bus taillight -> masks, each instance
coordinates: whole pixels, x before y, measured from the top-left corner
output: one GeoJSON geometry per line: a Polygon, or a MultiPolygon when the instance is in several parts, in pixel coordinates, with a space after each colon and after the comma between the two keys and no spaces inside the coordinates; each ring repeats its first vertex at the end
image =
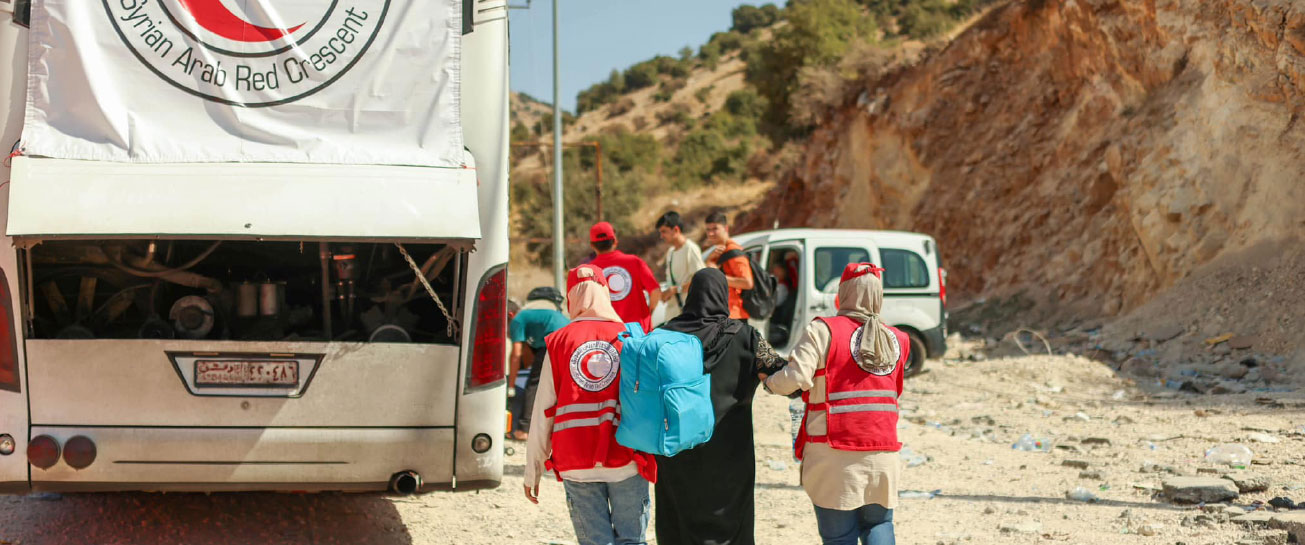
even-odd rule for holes
{"type": "Polygon", "coordinates": [[[476,302],[473,310],[472,345],[471,363],[467,378],[467,390],[494,385],[506,377],[507,328],[506,281],[506,266],[500,266],[489,271],[481,282],[477,292],[476,302]]]}
{"type": "Polygon", "coordinates": [[[16,392],[21,391],[19,376],[16,338],[14,332],[15,323],[13,314],[11,294],[8,281],[4,271],[0,269],[0,390],[16,392]]]}

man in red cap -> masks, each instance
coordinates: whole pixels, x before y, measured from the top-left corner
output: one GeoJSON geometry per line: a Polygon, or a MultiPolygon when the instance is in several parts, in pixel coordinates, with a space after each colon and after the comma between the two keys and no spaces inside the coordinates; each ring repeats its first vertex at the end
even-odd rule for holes
{"type": "Polygon", "coordinates": [[[624,322],[639,322],[645,331],[652,331],[651,322],[652,312],[661,301],[661,290],[649,266],[640,258],[617,250],[618,240],[611,224],[607,222],[599,222],[590,229],[590,245],[598,255],[589,263],[602,269],[603,273],[611,292],[612,306],[624,322]]]}

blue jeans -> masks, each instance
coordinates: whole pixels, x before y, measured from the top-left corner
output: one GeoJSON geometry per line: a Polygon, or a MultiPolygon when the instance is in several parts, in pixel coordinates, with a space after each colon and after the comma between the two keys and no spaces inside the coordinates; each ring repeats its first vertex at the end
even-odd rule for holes
{"type": "Polygon", "coordinates": [[[649,481],[637,475],[623,481],[614,483],[564,481],[568,507],[579,545],[646,545],[645,535],[650,518],[649,481]]]}
{"type": "Polygon", "coordinates": [[[876,504],[862,506],[857,509],[848,511],[827,509],[815,505],[815,510],[818,530],[824,545],[857,545],[859,540],[862,545],[895,545],[895,539],[892,518],[892,510],[876,504]]]}

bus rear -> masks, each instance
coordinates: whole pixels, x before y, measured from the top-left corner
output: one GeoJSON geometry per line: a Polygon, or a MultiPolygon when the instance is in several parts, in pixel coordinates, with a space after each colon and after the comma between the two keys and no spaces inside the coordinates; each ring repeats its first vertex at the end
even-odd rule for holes
{"type": "MultiPolygon", "coordinates": [[[[462,125],[468,154],[461,168],[253,163],[135,164],[12,156],[0,171],[0,221],[7,225],[0,260],[0,491],[400,491],[496,486],[501,481],[506,317],[508,98],[506,4],[479,1],[461,42],[462,125]]],[[[7,107],[2,133],[5,150],[18,150],[24,115],[26,65],[19,61],[0,72],[0,103],[7,107]]],[[[0,12],[0,58],[26,59],[26,29],[0,12]]]]}

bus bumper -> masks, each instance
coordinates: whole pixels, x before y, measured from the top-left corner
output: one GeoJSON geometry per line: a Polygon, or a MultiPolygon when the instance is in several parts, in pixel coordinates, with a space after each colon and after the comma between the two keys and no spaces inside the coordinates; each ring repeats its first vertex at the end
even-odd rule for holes
{"type": "Polygon", "coordinates": [[[50,435],[62,445],[75,436],[84,435],[96,443],[95,461],[79,471],[61,460],[49,469],[31,468],[31,490],[56,492],[103,491],[170,491],[193,492],[236,491],[385,491],[392,476],[401,471],[414,471],[421,475],[426,491],[452,481],[452,458],[454,435],[453,428],[379,429],[336,428],[195,428],[69,427],[32,427],[32,435],[50,435]]]}

